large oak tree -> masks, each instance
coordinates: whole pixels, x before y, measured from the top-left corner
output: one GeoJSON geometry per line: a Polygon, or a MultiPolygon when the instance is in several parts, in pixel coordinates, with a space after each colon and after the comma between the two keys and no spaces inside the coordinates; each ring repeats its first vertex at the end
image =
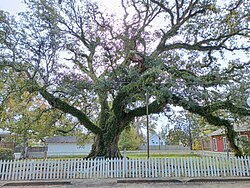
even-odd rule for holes
{"type": "Polygon", "coordinates": [[[77,118],[80,124],[93,133],[96,137],[89,157],[101,156],[112,157],[121,157],[118,147],[119,136],[134,118],[146,115],[145,96],[146,92],[150,99],[148,107],[149,114],[163,112],[168,105],[182,106],[187,111],[202,116],[208,123],[218,126],[224,126],[232,148],[237,155],[242,155],[241,151],[234,143],[235,134],[231,120],[231,116],[250,116],[250,111],[245,102],[247,97],[245,91],[249,85],[249,62],[247,54],[250,48],[249,39],[250,2],[246,0],[229,1],[203,0],[121,0],[121,10],[119,15],[111,15],[108,10],[99,9],[97,3],[79,0],[64,0],[59,5],[58,0],[26,0],[28,7],[27,11],[14,18],[5,12],[1,12],[0,39],[0,61],[1,71],[11,70],[22,74],[22,90],[35,93],[44,98],[52,108],[58,109],[77,118]]]}

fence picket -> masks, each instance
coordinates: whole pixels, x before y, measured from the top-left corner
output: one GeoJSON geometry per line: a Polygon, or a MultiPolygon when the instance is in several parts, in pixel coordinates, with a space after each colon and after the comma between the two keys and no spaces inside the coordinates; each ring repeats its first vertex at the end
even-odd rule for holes
{"type": "Polygon", "coordinates": [[[249,156],[245,158],[245,162],[246,172],[246,176],[250,176],[250,156],[249,156]]]}
{"type": "Polygon", "coordinates": [[[93,164],[93,159],[90,159],[88,162],[88,172],[89,170],[88,174],[88,178],[92,178],[93,174],[93,166],[92,168],[93,164]]]}
{"type": "Polygon", "coordinates": [[[200,163],[200,159],[199,158],[195,158],[198,160],[196,160],[197,164],[197,177],[201,177],[201,172],[200,163]]]}
{"type": "Polygon", "coordinates": [[[202,163],[202,171],[203,177],[206,177],[206,158],[203,158],[201,159],[202,163]]]}
{"type": "Polygon", "coordinates": [[[20,162],[22,161],[17,161],[15,173],[15,179],[13,180],[18,180],[19,173],[20,167],[20,162]]]}
{"type": "Polygon", "coordinates": [[[6,173],[5,171],[5,176],[4,180],[8,180],[9,168],[9,160],[7,160],[5,166],[6,164],[6,171],[5,169],[6,173]]]}
{"type": "Polygon", "coordinates": [[[186,162],[187,172],[187,176],[190,177],[191,176],[190,167],[189,159],[187,159],[186,162]]]}
{"type": "Polygon", "coordinates": [[[4,180],[6,175],[6,161],[4,160],[2,165],[3,167],[2,171],[1,172],[1,177],[2,175],[1,180],[4,180]]]}
{"type": "Polygon", "coordinates": [[[162,167],[161,169],[162,164],[161,166],[162,162],[162,159],[160,158],[158,158],[158,177],[162,177],[162,172],[161,174],[162,171],[162,167]]]}
{"type": "MultiPolygon", "coordinates": [[[[86,176],[85,177],[86,167],[86,159],[85,159],[81,161],[81,172],[80,170],[81,175],[80,178],[85,178],[86,176]]],[[[101,169],[100,172],[101,174],[101,169]]],[[[100,168],[100,167],[99,166],[99,168],[100,168]]]]}
{"type": "Polygon", "coordinates": [[[245,170],[246,170],[244,162],[245,161],[245,157],[242,157],[241,161],[242,171],[242,176],[246,176],[245,170]]]}
{"type": "Polygon", "coordinates": [[[240,175],[239,174],[238,160],[238,158],[235,159],[236,172],[236,176],[240,175]]]}
{"type": "Polygon", "coordinates": [[[30,160],[28,160],[27,163],[26,175],[25,180],[30,180],[31,178],[31,173],[33,166],[32,165],[32,161],[30,160]]]}
{"type": "Polygon", "coordinates": [[[240,173],[241,171],[240,176],[244,176],[244,170],[243,157],[240,157],[239,161],[240,159],[239,164],[240,162],[240,173]]]}
{"type": "Polygon", "coordinates": [[[197,177],[197,171],[196,162],[196,158],[193,158],[193,177],[197,177]]]}
{"type": "Polygon", "coordinates": [[[22,180],[23,178],[23,170],[24,172],[23,168],[25,161],[24,159],[24,161],[20,161],[20,168],[18,180],[22,180]]]}
{"type": "Polygon", "coordinates": [[[1,172],[0,176],[0,180],[2,180],[2,177],[4,172],[3,167],[4,167],[3,160],[0,160],[0,172],[1,172]]]}
{"type": "Polygon", "coordinates": [[[83,162],[83,161],[81,158],[78,162],[78,176],[81,180],[82,176],[83,162]]]}
{"type": "Polygon", "coordinates": [[[184,157],[183,161],[184,175],[184,177],[187,177],[188,175],[187,160],[186,157],[185,159],[184,157]]]}
{"type": "Polygon", "coordinates": [[[213,157],[214,159],[214,172],[215,176],[219,177],[220,176],[219,171],[219,160],[217,156],[213,157]]]}
{"type": "Polygon", "coordinates": [[[134,159],[131,159],[130,162],[130,170],[131,168],[130,173],[130,177],[134,178],[134,159]]]}
{"type": "Polygon", "coordinates": [[[156,162],[155,158],[152,158],[151,161],[152,161],[151,166],[152,172],[151,173],[151,177],[154,178],[155,178],[156,172],[156,167],[155,160],[156,162]]]}
{"type": "Polygon", "coordinates": [[[146,175],[145,162],[144,158],[141,162],[142,169],[141,167],[142,170],[141,175],[141,177],[145,177],[146,175]]]}
{"type": "Polygon", "coordinates": [[[173,176],[172,175],[171,171],[172,172],[173,172],[173,168],[172,170],[173,165],[171,165],[172,163],[171,164],[172,161],[169,157],[168,159],[168,169],[169,177],[173,176]]]}
{"type": "Polygon", "coordinates": [[[7,160],[6,165],[6,171],[5,180],[8,180],[10,171],[10,162],[11,161],[7,160]]]}

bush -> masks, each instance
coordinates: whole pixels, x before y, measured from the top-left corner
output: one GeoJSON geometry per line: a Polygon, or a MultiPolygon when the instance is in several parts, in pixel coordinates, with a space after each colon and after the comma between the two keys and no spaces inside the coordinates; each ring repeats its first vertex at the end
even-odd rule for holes
{"type": "Polygon", "coordinates": [[[250,156],[250,149],[249,142],[245,142],[242,144],[242,149],[244,157],[245,156],[250,156]]]}
{"type": "Polygon", "coordinates": [[[0,160],[14,160],[15,158],[13,150],[4,148],[0,148],[0,160]]]}

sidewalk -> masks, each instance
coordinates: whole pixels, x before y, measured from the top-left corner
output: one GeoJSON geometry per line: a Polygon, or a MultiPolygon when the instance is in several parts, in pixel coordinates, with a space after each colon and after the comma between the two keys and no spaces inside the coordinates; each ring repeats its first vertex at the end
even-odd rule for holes
{"type": "Polygon", "coordinates": [[[173,183],[182,183],[201,182],[244,182],[250,182],[250,177],[201,177],[199,178],[138,178],[140,179],[136,178],[121,179],[117,179],[117,183],[146,183],[151,182],[160,183],[164,182],[173,183]]]}
{"type": "Polygon", "coordinates": [[[84,179],[62,180],[40,180],[18,181],[0,181],[0,187],[14,188],[16,187],[20,188],[29,186],[29,188],[48,187],[48,188],[55,187],[66,188],[95,187],[103,188],[114,187],[134,188],[149,187],[170,187],[172,188],[181,186],[182,187],[188,187],[195,188],[201,186],[205,187],[210,187],[241,188],[250,187],[250,177],[236,177],[228,178],[221,177],[223,178],[139,178],[117,179],[113,178],[103,179],[84,179]]]}

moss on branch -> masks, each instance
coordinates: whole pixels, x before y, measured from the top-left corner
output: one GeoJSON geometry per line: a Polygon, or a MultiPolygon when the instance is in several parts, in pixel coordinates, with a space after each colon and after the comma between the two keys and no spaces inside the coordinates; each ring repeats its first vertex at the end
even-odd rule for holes
{"type": "Polygon", "coordinates": [[[56,97],[51,94],[45,90],[40,90],[39,93],[48,101],[51,106],[60,110],[64,112],[64,113],[68,113],[78,118],[79,122],[88,129],[95,134],[100,134],[102,133],[100,128],[93,123],[86,114],[74,107],[56,97]]]}

